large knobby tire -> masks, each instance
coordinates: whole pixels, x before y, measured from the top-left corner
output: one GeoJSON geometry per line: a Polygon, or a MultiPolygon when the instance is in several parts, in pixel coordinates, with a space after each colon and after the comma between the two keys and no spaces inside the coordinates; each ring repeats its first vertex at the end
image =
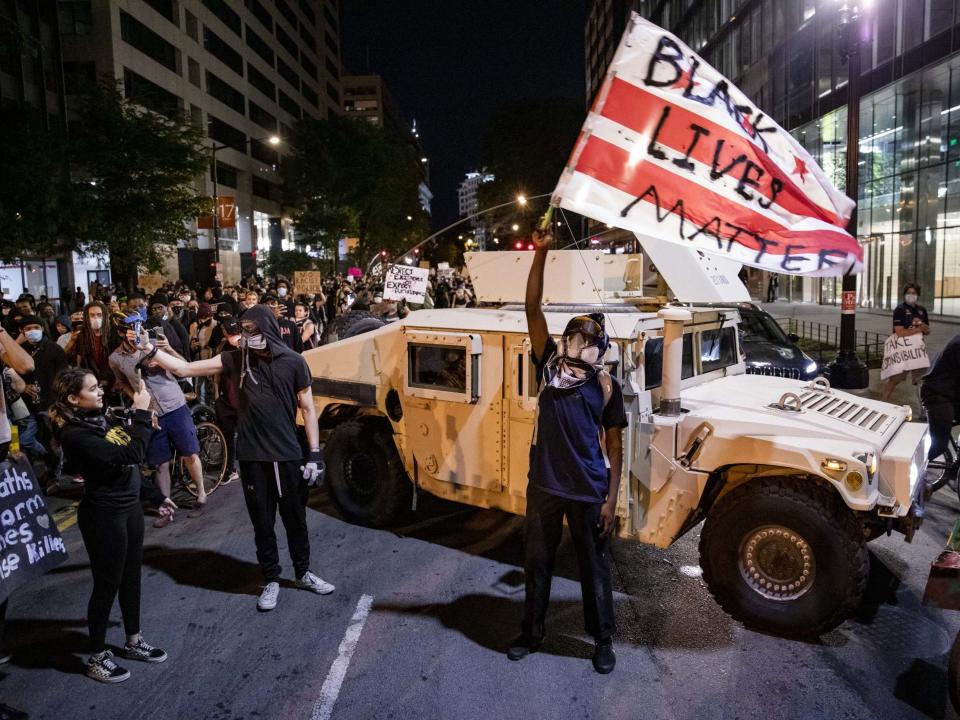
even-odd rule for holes
{"type": "Polygon", "coordinates": [[[346,323],[343,328],[338,334],[338,339],[342,340],[366,333],[384,326],[385,322],[379,318],[371,317],[356,319],[358,320],[346,323]]]}
{"type": "Polygon", "coordinates": [[[848,617],[858,606],[866,586],[869,564],[862,525],[834,492],[812,479],[778,477],[755,479],[736,488],[720,500],[707,516],[699,546],[704,578],[711,593],[726,612],[752,629],[790,637],[815,637],[831,629],[848,617]]]}
{"type": "Polygon", "coordinates": [[[326,480],[334,502],[341,513],[351,522],[370,527],[384,527],[396,523],[409,511],[412,494],[412,485],[405,471],[389,430],[379,423],[367,421],[349,421],[338,425],[325,445],[326,480]]]}

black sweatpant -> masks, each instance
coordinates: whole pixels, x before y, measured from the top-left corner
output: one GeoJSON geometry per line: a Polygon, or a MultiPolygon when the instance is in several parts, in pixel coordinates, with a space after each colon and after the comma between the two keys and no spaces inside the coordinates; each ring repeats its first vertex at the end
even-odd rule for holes
{"type": "Polygon", "coordinates": [[[139,504],[128,510],[117,511],[100,508],[81,502],[78,509],[78,524],[89,558],[94,583],[87,610],[91,653],[99,653],[105,649],[105,638],[110,614],[114,601],[118,597],[126,633],[132,636],[140,631],[141,570],[144,533],[143,513],[139,504]]]}
{"type": "Polygon", "coordinates": [[[612,638],[615,627],[610,570],[608,557],[609,537],[601,537],[599,526],[601,504],[573,501],[544,492],[531,484],[528,488],[525,530],[525,611],[522,626],[523,632],[539,639],[545,632],[544,624],[548,606],[556,552],[561,540],[564,516],[567,520],[578,560],[586,632],[598,641],[612,638]]]}
{"type": "Polygon", "coordinates": [[[237,416],[235,411],[223,409],[221,405],[217,404],[215,408],[217,423],[225,437],[227,446],[227,462],[225,474],[227,478],[236,468],[236,432],[237,416]]]}
{"type": "Polygon", "coordinates": [[[950,446],[950,435],[954,424],[960,416],[960,407],[956,406],[951,400],[937,396],[921,394],[921,402],[926,413],[931,437],[931,444],[928,454],[928,459],[932,460],[943,454],[950,446]]]}
{"type": "Polygon", "coordinates": [[[239,471],[248,512],[253,525],[257,556],[266,583],[279,580],[281,572],[277,542],[274,526],[278,509],[287,537],[289,551],[297,578],[302,577],[309,568],[310,553],[305,511],[309,488],[302,476],[301,461],[266,462],[244,461],[240,460],[239,471]]]}

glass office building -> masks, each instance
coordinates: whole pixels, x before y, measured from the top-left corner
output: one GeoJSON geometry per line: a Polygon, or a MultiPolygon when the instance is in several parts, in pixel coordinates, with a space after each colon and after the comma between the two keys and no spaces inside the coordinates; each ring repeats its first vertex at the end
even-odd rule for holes
{"type": "MultiPolygon", "coordinates": [[[[809,150],[840,190],[845,187],[847,74],[839,9],[845,5],[868,6],[869,37],[861,43],[858,236],[865,249],[866,270],[859,278],[859,305],[887,310],[899,303],[905,283],[916,282],[923,288],[921,302],[933,313],[960,316],[960,0],[698,0],[641,0],[630,3],[596,0],[586,28],[588,88],[596,88],[613,51],[598,39],[614,17],[633,9],[676,34],[735,83],[809,150]]],[[[840,302],[840,280],[790,277],[781,282],[780,297],[833,304],[840,302]]]]}

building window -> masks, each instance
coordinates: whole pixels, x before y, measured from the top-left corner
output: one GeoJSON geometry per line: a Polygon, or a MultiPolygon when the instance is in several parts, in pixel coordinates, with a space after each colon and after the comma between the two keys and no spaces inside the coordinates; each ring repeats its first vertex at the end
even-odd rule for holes
{"type": "Polygon", "coordinates": [[[276,89],[274,84],[264,75],[248,62],[247,65],[247,78],[250,83],[262,93],[275,102],[276,89]]]}
{"type": "Polygon", "coordinates": [[[298,0],[298,5],[301,12],[311,25],[316,25],[316,15],[313,9],[306,0],[298,0]]]}
{"type": "Polygon", "coordinates": [[[275,0],[275,3],[278,9],[284,17],[295,30],[298,26],[298,20],[296,15],[292,8],[283,0],[275,0]]]}
{"type": "Polygon", "coordinates": [[[243,60],[241,55],[228,43],[223,40],[211,30],[204,25],[204,48],[222,62],[235,72],[242,77],[243,73],[243,60]]]}
{"type": "Polygon", "coordinates": [[[203,0],[203,4],[219,19],[239,37],[241,36],[241,20],[239,14],[234,11],[225,0],[203,0]]]}
{"type": "Polygon", "coordinates": [[[270,113],[252,101],[248,101],[248,111],[249,119],[262,128],[276,134],[277,128],[277,119],[270,113]]]}
{"type": "Polygon", "coordinates": [[[325,63],[327,70],[333,79],[339,80],[340,76],[340,73],[338,65],[328,57],[325,57],[325,63]]]}
{"type": "Polygon", "coordinates": [[[230,84],[222,80],[208,70],[206,73],[206,87],[207,93],[243,116],[245,109],[245,98],[243,94],[237,90],[230,84]]]}
{"type": "Polygon", "coordinates": [[[279,55],[276,59],[277,65],[277,70],[281,77],[287,81],[295,90],[299,91],[300,87],[300,78],[296,71],[287,64],[279,55]]]}
{"type": "Polygon", "coordinates": [[[247,25],[246,28],[246,39],[247,45],[257,53],[272,69],[274,64],[274,53],[270,45],[266,42],[247,25]]]}
{"type": "Polygon", "coordinates": [[[312,32],[305,24],[301,24],[299,33],[301,38],[307,47],[316,54],[317,50],[317,44],[312,32]]]}
{"type": "Polygon", "coordinates": [[[127,13],[121,10],[120,12],[121,36],[122,40],[173,72],[178,74],[177,52],[175,47],[127,13]]]}
{"type": "Polygon", "coordinates": [[[340,102],[340,96],[339,92],[335,86],[332,83],[328,82],[326,84],[326,91],[328,96],[335,104],[339,106],[340,102]]]}
{"type": "Polygon", "coordinates": [[[146,4],[153,8],[156,12],[175,25],[179,27],[173,0],[145,0],[146,4]]]}
{"type": "Polygon", "coordinates": [[[185,10],[185,27],[187,35],[195,42],[199,44],[199,23],[197,17],[188,10],[185,10]]]}
{"type": "Polygon", "coordinates": [[[335,31],[337,30],[338,26],[337,20],[334,14],[330,9],[328,5],[324,4],[323,10],[325,19],[332,29],[335,31]]]}
{"type": "Polygon", "coordinates": [[[317,93],[305,83],[304,83],[301,91],[303,96],[310,104],[319,109],[319,97],[317,93]]]}
{"type": "Polygon", "coordinates": [[[269,166],[274,167],[279,163],[279,156],[276,150],[267,144],[255,139],[250,142],[251,150],[251,156],[255,159],[269,166]]]}
{"type": "Polygon", "coordinates": [[[282,47],[295,59],[299,59],[299,51],[296,41],[291,36],[287,34],[281,26],[278,23],[275,30],[277,39],[282,47]]]}
{"type": "Polygon", "coordinates": [[[272,16],[265,6],[258,0],[246,0],[246,5],[262,25],[271,33],[273,32],[273,27],[274,25],[272,16]]]}
{"type": "Polygon", "coordinates": [[[279,104],[282,109],[291,115],[296,119],[301,119],[301,110],[298,104],[294,100],[281,90],[278,91],[279,104]]]}
{"type": "MultiPolygon", "coordinates": [[[[216,181],[218,185],[234,188],[238,188],[238,179],[239,171],[235,168],[219,161],[216,161],[216,181]]],[[[214,181],[213,166],[211,163],[211,181],[214,181]]]]}
{"type": "Polygon", "coordinates": [[[219,143],[235,149],[240,152],[245,153],[246,136],[244,132],[213,116],[208,114],[208,136],[219,143]]]}
{"type": "Polygon", "coordinates": [[[339,48],[337,42],[329,32],[325,32],[324,34],[327,46],[331,52],[332,55],[339,57],[339,48]]]}
{"type": "Polygon", "coordinates": [[[317,67],[313,62],[308,59],[305,53],[301,53],[300,64],[312,79],[317,80],[319,79],[317,67]]]}
{"type": "Polygon", "coordinates": [[[94,62],[64,62],[63,65],[65,93],[69,95],[81,94],[92,88],[96,83],[96,66],[94,62]]]}
{"type": "Polygon", "coordinates": [[[252,191],[255,196],[278,202],[281,194],[279,186],[273,184],[261,177],[254,175],[252,179],[252,191]]]}
{"type": "Polygon", "coordinates": [[[124,68],[124,92],[127,99],[149,109],[173,119],[178,118],[182,109],[182,104],[179,97],[127,68],[124,68]]]}
{"type": "Polygon", "coordinates": [[[191,84],[199,88],[201,87],[200,72],[200,67],[198,62],[192,58],[188,58],[188,79],[191,84]]]}
{"type": "Polygon", "coordinates": [[[59,24],[61,34],[71,36],[76,35],[81,36],[91,34],[93,25],[92,18],[91,4],[90,0],[61,0],[58,4],[59,24]]]}

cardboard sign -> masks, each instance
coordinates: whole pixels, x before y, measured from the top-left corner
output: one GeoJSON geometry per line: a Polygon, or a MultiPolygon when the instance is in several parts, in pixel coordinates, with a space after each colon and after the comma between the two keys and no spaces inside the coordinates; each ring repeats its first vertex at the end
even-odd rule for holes
{"type": "Polygon", "coordinates": [[[297,293],[300,293],[313,295],[322,292],[322,273],[318,271],[295,271],[293,281],[294,287],[297,293]]]}
{"type": "Polygon", "coordinates": [[[16,587],[52,569],[68,558],[64,543],[53,520],[47,510],[38,482],[28,461],[22,457],[18,460],[8,459],[0,464],[0,602],[4,601],[16,587]]]}
{"type": "Polygon", "coordinates": [[[913,370],[929,367],[930,362],[922,335],[899,337],[895,333],[890,335],[884,344],[884,355],[881,370],[881,380],[885,380],[893,376],[913,370]]]}
{"type": "Polygon", "coordinates": [[[389,265],[385,278],[383,299],[398,300],[405,299],[409,302],[422,303],[426,292],[429,275],[429,270],[407,265],[389,265]]]}
{"type": "Polygon", "coordinates": [[[350,267],[348,270],[348,276],[357,278],[362,277],[363,273],[362,269],[358,267],[350,267]]]}

